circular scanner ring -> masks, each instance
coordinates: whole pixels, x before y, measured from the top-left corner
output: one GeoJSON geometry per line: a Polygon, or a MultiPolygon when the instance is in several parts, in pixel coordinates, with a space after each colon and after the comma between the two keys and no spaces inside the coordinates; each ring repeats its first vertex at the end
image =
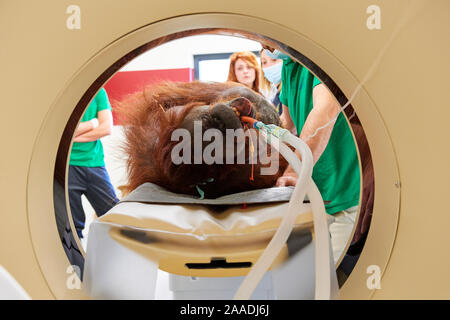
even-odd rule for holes
{"type": "MultiPolygon", "coordinates": [[[[57,234],[54,215],[48,213],[53,212],[53,184],[54,162],[48,161],[49,155],[55,159],[66,122],[66,132],[73,132],[85,108],[95,94],[126,62],[140,54],[165,42],[182,37],[198,34],[220,34],[237,36],[265,42],[287,52],[309,69],[328,86],[341,104],[346,102],[345,95],[349,96],[357,85],[350,69],[342,65],[339,60],[316,43],[299,33],[272,22],[248,16],[233,14],[212,13],[182,16],[156,22],[138,29],[116,40],[92,57],[72,78],[51,106],[40,130],[33,149],[28,178],[27,196],[29,226],[35,253],[45,281],[56,298],[81,298],[82,292],[69,290],[65,286],[67,274],[65,273],[68,263],[57,234]],[[42,225],[54,225],[55,232],[49,233],[42,225]],[[332,80],[323,70],[332,70],[332,80]]],[[[383,168],[383,174],[375,170],[376,197],[371,229],[359,261],[351,275],[341,290],[341,298],[369,298],[373,292],[365,287],[366,271],[367,265],[378,264],[383,271],[389,259],[395,237],[398,218],[400,189],[394,186],[394,181],[399,179],[395,155],[383,121],[374,104],[365,91],[361,90],[353,105],[364,128],[370,148],[374,157],[374,167],[383,168]]],[[[67,160],[67,153],[71,144],[70,140],[63,148],[67,152],[57,154],[66,164],[67,160]]],[[[66,206],[68,207],[67,194],[66,190],[66,206]]]]}

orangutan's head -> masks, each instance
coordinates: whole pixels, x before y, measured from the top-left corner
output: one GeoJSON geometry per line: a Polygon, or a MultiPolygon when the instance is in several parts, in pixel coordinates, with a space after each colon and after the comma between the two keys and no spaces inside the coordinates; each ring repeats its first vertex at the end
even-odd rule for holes
{"type": "Polygon", "coordinates": [[[121,103],[121,113],[124,123],[126,142],[125,150],[128,155],[129,192],[145,182],[152,182],[176,193],[199,195],[199,188],[204,193],[206,198],[213,198],[223,195],[249,190],[274,186],[277,179],[287,166],[286,161],[273,150],[267,147],[259,137],[258,132],[240,120],[243,115],[254,118],[267,124],[280,125],[280,119],[273,105],[257,93],[243,86],[232,83],[211,83],[193,82],[191,83],[164,83],[135,94],[121,103]]]}

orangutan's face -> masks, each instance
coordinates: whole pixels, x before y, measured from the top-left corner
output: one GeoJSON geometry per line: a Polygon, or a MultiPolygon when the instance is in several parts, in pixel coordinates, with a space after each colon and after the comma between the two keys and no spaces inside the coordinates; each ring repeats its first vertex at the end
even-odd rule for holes
{"type": "Polygon", "coordinates": [[[134,99],[139,103],[139,107],[125,128],[129,158],[128,164],[130,191],[145,182],[152,182],[164,187],[173,192],[193,195],[197,195],[199,185],[207,197],[214,197],[237,192],[273,186],[288,164],[267,146],[267,142],[259,135],[257,130],[242,121],[242,116],[250,117],[267,124],[280,125],[280,118],[273,105],[263,97],[247,87],[233,83],[195,83],[163,84],[156,87],[145,96],[138,96],[134,99]]]}
{"type": "Polygon", "coordinates": [[[215,128],[223,132],[227,129],[246,129],[246,124],[241,121],[241,116],[245,116],[254,118],[266,124],[271,124],[280,125],[280,118],[274,107],[265,99],[251,90],[244,87],[236,87],[224,92],[222,100],[211,105],[207,105],[197,106],[191,109],[184,119],[181,127],[187,129],[193,133],[193,125],[195,121],[202,121],[204,128],[215,128]]]}

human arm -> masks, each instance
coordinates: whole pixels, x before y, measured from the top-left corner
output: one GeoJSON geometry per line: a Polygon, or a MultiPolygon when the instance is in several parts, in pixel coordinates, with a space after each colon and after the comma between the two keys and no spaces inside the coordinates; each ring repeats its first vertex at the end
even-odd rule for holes
{"type": "MultiPolygon", "coordinates": [[[[277,179],[276,186],[280,187],[283,186],[295,186],[297,181],[297,175],[291,166],[289,165],[284,172],[282,176],[277,179]]],[[[293,121],[291,117],[289,112],[289,108],[283,104],[282,105],[283,111],[280,117],[282,127],[288,130],[293,134],[298,135],[293,121]]],[[[299,153],[296,150],[296,154],[301,158],[299,153]]]]}
{"type": "MultiPolygon", "coordinates": [[[[299,137],[308,145],[312,152],[314,165],[318,161],[325,149],[331,136],[336,118],[340,110],[340,106],[333,96],[329,91],[324,84],[319,84],[313,88],[313,107],[307,118],[299,137]],[[317,129],[329,123],[331,123],[326,127],[318,131],[314,137],[312,137],[315,133],[317,129]]],[[[297,176],[293,168],[289,165],[282,176],[277,181],[277,186],[294,186],[297,180],[297,176]]],[[[297,150],[296,154],[301,158],[297,150]]]]}
{"type": "Polygon", "coordinates": [[[324,84],[319,84],[313,88],[313,107],[306,120],[301,133],[300,138],[307,143],[312,152],[314,164],[318,161],[320,157],[323,153],[329,141],[338,114],[340,110],[340,106],[334,97],[324,84]],[[316,132],[317,128],[321,128],[317,133],[316,132]],[[312,137],[315,133],[317,134],[313,137],[312,137]],[[327,126],[324,128],[320,127],[327,126]]]}
{"type": "Polygon", "coordinates": [[[99,122],[98,123],[98,119],[95,118],[88,121],[80,122],[77,127],[74,133],[74,137],[76,137],[81,135],[97,127],[99,122]]]}
{"type": "Polygon", "coordinates": [[[98,111],[97,116],[98,122],[98,126],[87,131],[75,137],[74,142],[88,142],[95,141],[103,137],[111,134],[113,123],[112,112],[108,109],[98,111]]]}
{"type": "Polygon", "coordinates": [[[289,108],[286,106],[282,104],[282,113],[280,117],[280,119],[282,127],[288,130],[293,134],[297,135],[297,133],[296,129],[289,112],[289,108]]]}

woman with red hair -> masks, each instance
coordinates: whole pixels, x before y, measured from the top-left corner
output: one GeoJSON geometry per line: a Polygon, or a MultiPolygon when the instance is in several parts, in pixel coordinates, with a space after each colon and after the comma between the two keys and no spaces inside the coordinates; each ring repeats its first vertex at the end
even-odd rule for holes
{"type": "Polygon", "coordinates": [[[237,82],[242,84],[253,90],[258,93],[260,93],[260,80],[261,70],[255,54],[249,51],[245,51],[241,52],[237,52],[231,55],[230,60],[230,64],[228,77],[227,81],[237,82]]]}

